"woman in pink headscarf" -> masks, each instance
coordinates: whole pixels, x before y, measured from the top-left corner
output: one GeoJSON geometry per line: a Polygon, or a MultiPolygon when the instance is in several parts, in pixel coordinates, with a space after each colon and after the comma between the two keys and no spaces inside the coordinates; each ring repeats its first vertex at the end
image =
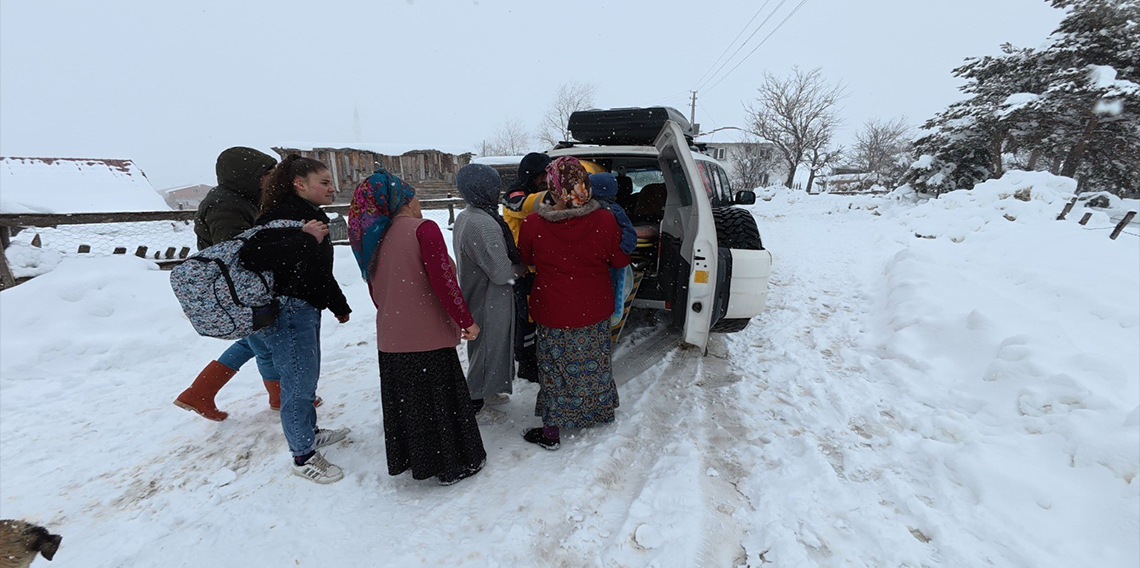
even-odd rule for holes
{"type": "Polygon", "coordinates": [[[560,446],[560,428],[581,428],[614,421],[619,399],[611,368],[611,341],[609,318],[613,311],[614,299],[609,269],[626,267],[631,257],[620,249],[621,231],[612,213],[593,199],[586,170],[574,157],[555,159],[547,168],[548,187],[556,205],[526,218],[521,227],[518,248],[522,263],[535,266],[536,274],[530,301],[531,315],[537,325],[538,363],[540,389],[534,413],[542,418],[543,428],[531,428],[523,436],[528,441],[550,450],[560,446]]]}

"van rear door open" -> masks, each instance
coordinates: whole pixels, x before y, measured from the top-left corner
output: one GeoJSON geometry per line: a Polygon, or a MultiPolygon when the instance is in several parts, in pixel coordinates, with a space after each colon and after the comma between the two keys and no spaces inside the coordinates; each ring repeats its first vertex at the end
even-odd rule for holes
{"type": "Polygon", "coordinates": [[[687,290],[673,302],[674,322],[683,316],[683,341],[699,348],[702,352],[706,349],[713,311],[718,271],[718,251],[715,224],[710,203],[704,192],[698,169],[681,127],[672,120],[667,121],[654,143],[659,153],[660,168],[664,175],[669,195],[669,209],[676,207],[676,211],[684,220],[685,228],[681,242],[681,256],[689,265],[688,275],[678,274],[678,282],[687,280],[687,290]],[[677,201],[683,193],[685,198],[677,201]]]}

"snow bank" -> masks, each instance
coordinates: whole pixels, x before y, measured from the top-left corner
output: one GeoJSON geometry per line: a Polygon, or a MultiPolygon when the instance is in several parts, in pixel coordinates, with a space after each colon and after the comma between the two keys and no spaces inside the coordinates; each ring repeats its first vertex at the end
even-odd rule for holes
{"type": "MultiPolygon", "coordinates": [[[[962,486],[967,499],[953,508],[979,508],[1023,552],[1030,565],[1134,565],[1137,561],[1137,512],[1140,508],[1140,430],[1135,417],[1140,414],[1140,301],[1140,267],[1136,239],[1113,243],[1105,234],[1054,221],[1051,225],[978,227],[961,242],[915,239],[886,263],[877,326],[865,339],[885,355],[869,367],[921,406],[897,418],[902,428],[919,434],[902,446],[941,457],[925,473],[932,478],[962,486]]],[[[969,535],[946,518],[932,534],[967,539],[969,535]]],[[[966,227],[950,227],[948,235],[966,227]]],[[[1036,213],[1029,205],[1020,212],[1036,213]]]]}
{"type": "MultiPolygon", "coordinates": [[[[999,179],[986,181],[969,190],[957,190],[897,211],[895,216],[917,236],[931,239],[944,238],[958,242],[991,226],[1013,223],[1034,226],[1053,221],[1074,194],[1077,185],[1074,180],[1042,172],[1011,171],[999,179]]],[[[920,199],[905,185],[891,194],[894,200],[920,199]]]]}
{"type": "Polygon", "coordinates": [[[881,198],[846,199],[777,190],[770,201],[757,204],[764,240],[776,255],[768,314],[731,342],[737,353],[758,346],[737,368],[757,373],[755,384],[741,383],[734,396],[761,410],[747,420],[745,429],[761,443],[740,450],[753,473],[738,485],[758,512],[745,543],[751,565],[914,565],[1135,566],[1140,560],[1140,268],[1140,238],[1107,239],[1108,216],[1100,214],[1086,227],[1054,220],[1074,189],[1071,180],[1038,173],[1013,172],[968,192],[954,192],[926,202],[904,191],[881,198]]]}
{"type": "Polygon", "coordinates": [[[146,211],[161,211],[171,209],[156,192],[141,170],[129,160],[69,159],[0,157],[0,213],[68,213],[146,211]]]}

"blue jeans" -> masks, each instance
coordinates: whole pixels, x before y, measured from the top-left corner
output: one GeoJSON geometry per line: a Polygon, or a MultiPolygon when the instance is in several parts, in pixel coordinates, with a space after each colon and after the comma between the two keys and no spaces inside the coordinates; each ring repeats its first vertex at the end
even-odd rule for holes
{"type": "Polygon", "coordinates": [[[270,350],[262,338],[255,334],[255,335],[239,340],[231,345],[216,361],[235,371],[239,370],[247,362],[252,358],[256,357],[256,364],[263,379],[269,381],[277,381],[281,378],[272,365],[272,356],[270,350]]]}
{"type": "Polygon", "coordinates": [[[281,308],[276,321],[254,335],[262,339],[271,353],[272,365],[280,377],[281,410],[280,415],[283,430],[292,456],[302,456],[314,451],[316,427],[316,411],[313,405],[315,399],[320,367],[320,311],[304,301],[293,297],[280,297],[281,308]]]}

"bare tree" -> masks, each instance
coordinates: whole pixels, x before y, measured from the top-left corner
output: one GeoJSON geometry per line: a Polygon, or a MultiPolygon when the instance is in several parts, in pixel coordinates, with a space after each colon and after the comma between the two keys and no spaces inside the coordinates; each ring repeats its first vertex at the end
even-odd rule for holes
{"type": "Polygon", "coordinates": [[[766,183],[765,177],[774,169],[776,159],[772,146],[764,143],[749,134],[735,153],[731,153],[730,158],[736,177],[733,181],[739,189],[750,190],[766,183]]]}
{"type": "Polygon", "coordinates": [[[482,156],[512,156],[524,154],[530,150],[531,138],[521,120],[509,119],[500,124],[491,138],[483,143],[482,156]]]}
{"type": "Polygon", "coordinates": [[[794,67],[792,75],[783,79],[766,71],[755,102],[746,109],[755,134],[774,145],[779,156],[788,168],[785,186],[791,187],[798,167],[808,156],[813,140],[821,153],[826,154],[824,146],[819,146],[819,136],[824,130],[830,140],[831,131],[839,124],[835,112],[837,103],[847,95],[842,84],[830,85],[824,79],[819,68],[806,72],[794,67]]]}
{"type": "Polygon", "coordinates": [[[594,107],[594,97],[596,93],[596,84],[571,82],[560,86],[554,99],[543,117],[537,136],[538,140],[551,147],[570,139],[570,133],[568,129],[568,122],[571,114],[576,111],[588,109],[594,107]]]}
{"type": "Polygon", "coordinates": [[[900,184],[909,162],[905,159],[912,149],[912,132],[904,116],[886,121],[871,119],[865,122],[861,131],[857,133],[851,160],[851,165],[872,175],[875,184],[893,186],[900,184]]]}
{"type": "Polygon", "coordinates": [[[811,129],[806,137],[805,165],[809,168],[809,176],[806,187],[808,192],[811,192],[818,172],[838,162],[842,157],[844,150],[843,146],[832,147],[832,136],[839,120],[832,116],[820,122],[811,129]]]}

